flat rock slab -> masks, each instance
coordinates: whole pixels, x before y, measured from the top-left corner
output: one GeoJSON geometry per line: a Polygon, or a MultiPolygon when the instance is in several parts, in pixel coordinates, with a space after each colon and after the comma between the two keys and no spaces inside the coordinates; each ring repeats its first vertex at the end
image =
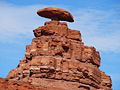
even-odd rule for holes
{"type": "Polygon", "coordinates": [[[37,11],[37,14],[42,17],[49,18],[53,20],[62,21],[74,22],[73,17],[69,12],[63,9],[58,8],[54,7],[46,7],[48,8],[41,9],[37,11]]]}

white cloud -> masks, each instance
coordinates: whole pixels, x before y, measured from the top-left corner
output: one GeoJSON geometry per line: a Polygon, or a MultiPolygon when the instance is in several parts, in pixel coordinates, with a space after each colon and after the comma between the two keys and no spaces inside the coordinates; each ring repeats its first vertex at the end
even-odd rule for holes
{"type": "MultiPolygon", "coordinates": [[[[81,31],[83,40],[84,41],[86,45],[91,45],[96,47],[98,49],[96,50],[107,51],[120,52],[120,31],[119,32],[120,25],[120,21],[119,12],[117,12],[113,10],[106,11],[91,9],[77,9],[79,10],[71,11],[73,14],[75,18],[75,23],[69,23],[69,27],[73,29],[76,29],[81,31]]],[[[12,42],[10,41],[16,42],[16,38],[26,38],[33,37],[33,35],[32,30],[38,27],[39,26],[43,25],[44,21],[49,21],[36,15],[36,10],[38,10],[40,8],[46,7],[49,5],[39,5],[21,6],[16,6],[6,3],[0,2],[0,10],[1,14],[0,15],[0,34],[1,32],[0,38],[0,42],[12,42]]],[[[63,7],[68,10],[70,10],[69,7],[65,6],[60,6],[58,7],[63,7]]]]}
{"type": "Polygon", "coordinates": [[[104,11],[105,10],[101,10],[87,9],[89,10],[83,9],[81,9],[76,12],[74,12],[75,17],[76,16],[75,20],[76,22],[72,24],[71,23],[71,28],[74,28],[81,31],[83,40],[84,41],[86,45],[91,45],[96,47],[97,49],[98,50],[110,52],[120,52],[120,37],[119,39],[120,35],[120,29],[119,31],[120,27],[120,13],[114,10],[104,11]]]}
{"type": "MultiPolygon", "coordinates": [[[[20,6],[16,6],[9,3],[3,2],[0,1],[0,14],[1,12],[0,17],[0,42],[2,42],[6,43],[11,42],[13,43],[19,40],[16,39],[19,39],[23,37],[25,38],[29,38],[33,36],[32,30],[38,27],[43,25],[45,21],[48,21],[48,19],[42,18],[37,15],[36,12],[38,10],[41,8],[48,7],[48,5],[42,5],[38,4],[38,5],[20,6]]],[[[52,5],[50,6],[55,6],[67,8],[66,6],[62,5],[52,5]]]]}
{"type": "Polygon", "coordinates": [[[1,5],[0,10],[1,14],[0,15],[0,42],[17,42],[13,40],[17,39],[15,38],[29,37],[33,36],[32,31],[34,29],[42,25],[44,24],[42,23],[46,20],[44,19],[43,19],[38,16],[37,17],[36,10],[38,10],[40,6],[40,8],[46,7],[46,5],[39,5],[23,6],[14,6],[14,5],[2,2],[0,2],[0,7],[1,5]]]}

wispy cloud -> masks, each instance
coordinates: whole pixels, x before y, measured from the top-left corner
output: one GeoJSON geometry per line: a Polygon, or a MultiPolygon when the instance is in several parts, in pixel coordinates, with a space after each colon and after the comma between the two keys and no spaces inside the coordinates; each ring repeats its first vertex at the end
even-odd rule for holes
{"type": "MultiPolygon", "coordinates": [[[[85,44],[94,46],[98,49],[97,50],[105,51],[120,52],[120,30],[119,31],[120,25],[120,13],[113,10],[106,11],[91,9],[79,9],[77,10],[71,11],[73,14],[75,18],[75,23],[69,23],[69,27],[75,29],[80,30],[82,34],[83,42],[84,40],[85,44]]],[[[34,12],[40,8],[46,7],[49,5],[39,5],[21,6],[16,6],[6,3],[0,2],[0,12],[1,10],[0,19],[0,34],[1,32],[0,38],[0,42],[7,42],[13,40],[13,42],[17,42],[16,41],[15,39],[21,37],[21,36],[25,38],[28,37],[33,37],[32,30],[38,27],[39,26],[43,25],[44,21],[48,21],[47,20],[39,17],[34,12]]],[[[69,7],[64,7],[69,10],[69,7]]]]}
{"type": "MultiPolygon", "coordinates": [[[[0,17],[0,42],[13,42],[13,43],[19,40],[16,40],[21,37],[21,38],[24,37],[24,39],[27,38],[29,38],[33,36],[32,30],[38,27],[43,25],[46,20],[47,22],[47,19],[39,17],[36,13],[36,9],[37,10],[41,8],[47,7],[50,5],[39,5],[41,4],[36,5],[20,6],[16,6],[12,4],[4,2],[1,2],[0,0],[0,14],[1,12],[0,17]]],[[[66,6],[62,5],[52,5],[50,6],[55,6],[67,8],[66,6]]]]}
{"type": "Polygon", "coordinates": [[[0,38],[0,42],[8,42],[14,39],[14,41],[16,37],[24,36],[25,37],[31,37],[32,35],[32,30],[39,26],[40,25],[42,25],[44,20],[45,19],[42,19],[35,14],[37,12],[35,11],[39,9],[40,6],[42,8],[47,6],[43,5],[38,5],[26,6],[22,6],[20,7],[9,4],[8,3],[0,2],[0,7],[1,5],[0,10],[1,11],[0,18],[0,34],[1,32],[0,38]]]}
{"type": "Polygon", "coordinates": [[[77,12],[74,12],[75,17],[76,16],[75,20],[76,22],[72,24],[71,23],[71,28],[74,28],[81,31],[83,39],[83,41],[86,43],[84,44],[95,46],[97,49],[98,50],[110,52],[120,52],[120,37],[119,39],[120,35],[120,13],[115,10],[103,11],[105,10],[86,9],[88,10],[84,9],[79,9],[81,10],[77,10],[77,12]]]}

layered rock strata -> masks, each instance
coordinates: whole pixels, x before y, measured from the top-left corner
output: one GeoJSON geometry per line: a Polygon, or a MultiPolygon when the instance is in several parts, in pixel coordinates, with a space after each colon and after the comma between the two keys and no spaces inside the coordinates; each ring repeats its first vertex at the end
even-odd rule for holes
{"type": "MultiPolygon", "coordinates": [[[[32,41],[32,44],[26,46],[26,53],[24,59],[21,60],[18,66],[14,69],[8,74],[7,78],[13,80],[28,82],[33,85],[46,87],[50,87],[57,88],[52,90],[102,90],[111,90],[112,83],[111,82],[111,78],[99,69],[100,63],[100,56],[98,51],[93,47],[85,46],[83,42],[82,43],[81,35],[80,31],[73,30],[69,29],[66,23],[64,22],[52,21],[48,21],[50,22],[46,22],[44,26],[38,27],[37,29],[33,30],[35,37],[32,41]]],[[[50,89],[45,89],[48,90],[50,89]]]]}
{"type": "MultiPolygon", "coordinates": [[[[38,87],[26,82],[16,81],[11,80],[7,79],[0,78],[0,90],[46,90],[46,88],[41,86],[38,87]]],[[[52,89],[51,88],[51,90],[52,90],[52,89]]],[[[54,90],[54,89],[53,88],[53,90],[54,90]]]]}

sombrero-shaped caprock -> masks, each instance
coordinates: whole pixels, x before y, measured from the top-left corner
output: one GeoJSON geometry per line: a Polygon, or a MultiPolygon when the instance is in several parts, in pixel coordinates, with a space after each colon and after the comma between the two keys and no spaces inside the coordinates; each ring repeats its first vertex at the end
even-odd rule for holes
{"type": "Polygon", "coordinates": [[[58,8],[54,7],[46,7],[48,8],[44,8],[37,11],[37,14],[42,17],[49,18],[53,20],[62,21],[74,22],[73,17],[69,12],[63,9],[58,8]]]}

